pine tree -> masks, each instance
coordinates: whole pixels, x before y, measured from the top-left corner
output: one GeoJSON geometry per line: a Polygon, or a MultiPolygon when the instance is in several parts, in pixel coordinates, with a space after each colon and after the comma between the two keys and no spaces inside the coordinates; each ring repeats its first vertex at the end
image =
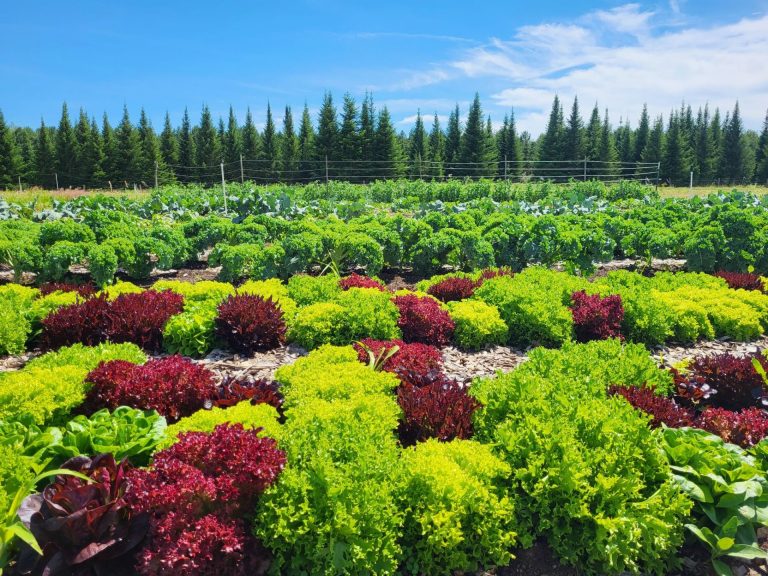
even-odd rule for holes
{"type": "Polygon", "coordinates": [[[12,131],[5,123],[4,116],[0,110],[0,187],[8,188],[17,186],[20,168],[21,160],[12,131]]]}
{"type": "Polygon", "coordinates": [[[195,169],[194,168],[197,156],[195,139],[191,128],[191,124],[187,108],[185,109],[178,138],[179,146],[179,168],[175,171],[176,175],[183,182],[187,182],[196,179],[195,169]]]}
{"type": "Polygon", "coordinates": [[[178,140],[171,124],[170,115],[166,112],[163,131],[160,136],[160,153],[166,168],[166,179],[173,180],[174,172],[174,168],[179,162],[179,149],[178,140]]]}
{"type": "Polygon", "coordinates": [[[315,139],[315,145],[316,159],[322,164],[321,171],[324,177],[326,169],[325,162],[330,162],[327,173],[331,177],[339,175],[331,162],[339,159],[338,156],[339,151],[338,147],[339,131],[336,109],[333,103],[332,94],[326,93],[323,100],[319,114],[317,136],[315,139]]]}
{"type": "Polygon", "coordinates": [[[35,183],[40,186],[47,189],[53,189],[55,186],[55,159],[54,142],[55,138],[41,118],[41,126],[37,132],[35,160],[36,158],[35,170],[36,174],[35,183]]]}
{"type": "Polygon", "coordinates": [[[594,176],[601,173],[600,168],[594,162],[600,160],[600,150],[602,139],[602,124],[600,118],[597,102],[591,114],[590,120],[586,130],[585,149],[585,156],[592,163],[588,165],[588,174],[594,176]]]}
{"type": "Polygon", "coordinates": [[[200,179],[202,182],[210,184],[219,180],[220,176],[219,166],[222,160],[220,144],[208,105],[204,105],[202,111],[200,124],[196,136],[195,149],[196,147],[195,165],[199,167],[200,179]]]}
{"type": "Polygon", "coordinates": [[[270,181],[274,181],[278,178],[279,158],[279,151],[276,130],[271,110],[271,106],[268,101],[265,127],[261,136],[264,158],[264,162],[259,165],[263,173],[263,177],[270,181]]]}
{"type": "MultiPolygon", "coordinates": [[[[634,170],[630,166],[633,161],[633,155],[634,151],[633,146],[633,133],[629,123],[629,121],[620,120],[620,124],[615,136],[618,155],[619,160],[626,166],[626,170],[634,170]]],[[[621,175],[624,175],[623,170],[621,175]]]]}
{"type": "MultiPolygon", "coordinates": [[[[655,121],[652,129],[649,134],[648,141],[641,154],[641,162],[646,163],[658,164],[661,161],[664,147],[665,134],[664,133],[664,125],[662,116],[658,116],[655,121]]],[[[660,176],[657,169],[656,177],[660,176]]],[[[651,176],[646,177],[650,180],[651,176]]]]}
{"type": "Polygon", "coordinates": [[[240,157],[242,153],[240,131],[237,120],[231,105],[230,104],[227,126],[223,139],[223,154],[225,163],[233,165],[237,164],[239,166],[240,157]]]}
{"type": "Polygon", "coordinates": [[[130,121],[128,109],[124,106],[123,116],[121,122],[115,132],[116,140],[117,166],[117,172],[120,179],[128,185],[140,183],[142,176],[140,171],[141,167],[141,149],[138,135],[130,121]]]}
{"type": "Polygon", "coordinates": [[[282,168],[282,181],[289,182],[295,181],[297,174],[299,154],[299,143],[294,130],[292,112],[290,106],[286,106],[283,122],[281,164],[282,168]]]}
{"type": "Polygon", "coordinates": [[[85,111],[81,108],[78,123],[75,128],[76,156],[78,185],[85,187],[97,187],[102,185],[105,175],[103,169],[104,157],[101,140],[98,130],[86,115],[85,111]]]}
{"type": "Polygon", "coordinates": [[[756,182],[764,184],[768,184],[768,112],[767,110],[762,131],[760,135],[756,157],[756,182]]]}
{"type": "Polygon", "coordinates": [[[338,144],[338,159],[343,161],[341,174],[349,178],[357,176],[365,176],[366,174],[360,171],[360,166],[358,162],[361,158],[361,152],[360,133],[358,125],[358,112],[355,100],[348,92],[344,97],[341,125],[339,133],[338,144]]]}
{"type": "Polygon", "coordinates": [[[390,115],[387,108],[383,107],[379,113],[375,137],[375,142],[374,159],[376,163],[376,171],[373,173],[380,179],[391,179],[402,177],[405,173],[405,167],[403,164],[403,158],[401,146],[396,133],[392,124],[390,115]]]}
{"type": "Polygon", "coordinates": [[[428,157],[428,144],[427,137],[423,121],[419,109],[414,127],[411,132],[409,138],[408,163],[408,176],[414,178],[423,178],[427,172],[425,163],[428,157]]]}
{"type": "Polygon", "coordinates": [[[456,171],[461,176],[476,178],[487,175],[489,171],[493,171],[495,167],[484,164],[488,159],[486,132],[483,125],[481,103],[477,92],[468,113],[466,125],[460,141],[459,158],[460,168],[456,171]]]}
{"type": "Polygon", "coordinates": [[[486,168],[483,175],[487,177],[495,177],[499,175],[498,167],[499,155],[496,143],[496,139],[490,115],[488,115],[486,120],[485,135],[485,150],[484,161],[486,168]]]}
{"type": "Polygon", "coordinates": [[[584,127],[579,108],[578,97],[574,97],[574,101],[571,110],[565,129],[563,159],[569,161],[569,167],[572,172],[578,170],[582,165],[582,160],[585,154],[584,127]]]}
{"type": "Polygon", "coordinates": [[[366,93],[365,97],[362,103],[360,118],[360,157],[363,162],[361,164],[361,169],[365,175],[375,174],[374,169],[374,165],[372,161],[374,157],[375,127],[375,112],[372,94],[366,93]]]}
{"type": "MultiPolygon", "coordinates": [[[[642,153],[648,143],[650,132],[650,121],[646,103],[645,105],[644,103],[638,127],[635,133],[633,149],[633,161],[637,163],[641,162],[642,153]]],[[[637,172],[641,173],[646,171],[637,166],[637,172]]]]}
{"type": "Polygon", "coordinates": [[[536,147],[529,132],[523,131],[520,135],[520,146],[523,164],[522,165],[521,174],[532,174],[534,169],[533,163],[536,159],[536,147]]]}
{"type": "Polygon", "coordinates": [[[606,107],[600,140],[599,155],[601,174],[609,178],[617,177],[620,173],[619,165],[617,163],[619,158],[613,133],[609,120],[608,111],[606,107]]]}
{"type": "Polygon", "coordinates": [[[75,184],[77,169],[76,146],[74,133],[70,121],[67,106],[65,102],[62,107],[62,113],[58,129],[56,135],[56,170],[58,174],[59,183],[60,187],[67,187],[75,184]]]}
{"type": "Polygon", "coordinates": [[[94,164],[93,180],[96,185],[100,186],[104,186],[106,182],[105,161],[105,157],[104,144],[95,117],[91,117],[91,137],[95,149],[94,154],[95,159],[94,164]]]}
{"type": "Polygon", "coordinates": [[[164,174],[166,170],[160,152],[159,143],[153,128],[143,108],[142,107],[138,130],[138,138],[141,151],[139,167],[142,181],[148,185],[153,185],[155,178],[155,171],[157,168],[158,176],[158,180],[160,180],[160,172],[164,174]]]}
{"type": "Polygon", "coordinates": [[[444,169],[447,176],[456,176],[460,175],[458,168],[456,164],[459,160],[461,141],[460,114],[458,103],[449,116],[445,144],[444,169]]]}
{"type": "Polygon", "coordinates": [[[260,137],[254,123],[250,109],[248,107],[245,121],[242,132],[242,151],[244,159],[244,163],[250,161],[252,162],[263,158],[263,154],[260,137]]]}
{"type": "Polygon", "coordinates": [[[434,178],[442,178],[444,174],[443,159],[445,144],[445,138],[440,126],[438,115],[435,112],[431,130],[429,135],[428,148],[428,153],[429,167],[427,173],[434,178]]]}
{"type": "Polygon", "coordinates": [[[316,155],[315,148],[315,134],[307,104],[305,103],[303,111],[298,140],[298,167],[301,178],[306,181],[317,177],[317,172],[315,169],[315,159],[316,155]]]}
{"type": "Polygon", "coordinates": [[[118,156],[117,141],[115,133],[105,112],[102,118],[101,141],[102,145],[103,157],[102,168],[105,174],[105,179],[114,184],[118,184],[121,178],[118,172],[118,165],[119,161],[118,156]]]}
{"type": "Polygon", "coordinates": [[[661,169],[663,177],[669,181],[672,185],[682,185],[688,181],[691,166],[689,150],[687,146],[687,142],[684,136],[682,127],[684,120],[679,114],[673,111],[670,116],[663,153],[661,169]]]}
{"type": "Polygon", "coordinates": [[[22,183],[28,185],[34,182],[35,178],[35,144],[36,136],[35,131],[28,127],[21,127],[13,130],[13,135],[18,153],[19,160],[18,175],[22,183]]]}
{"type": "Polygon", "coordinates": [[[742,146],[743,125],[741,120],[738,100],[735,105],[734,110],[729,119],[723,135],[723,176],[730,183],[740,183],[744,175],[744,156],[742,146]]]}
{"type": "Polygon", "coordinates": [[[708,104],[703,109],[699,109],[695,126],[696,138],[696,163],[698,170],[699,179],[704,182],[709,182],[713,179],[715,174],[714,155],[714,148],[711,131],[708,104]]]}
{"type": "MultiPolygon", "coordinates": [[[[546,130],[541,141],[539,152],[539,160],[549,162],[558,162],[564,160],[565,140],[565,129],[563,111],[558,95],[555,95],[546,130]]],[[[555,164],[548,167],[560,167],[563,165],[555,164]]]]}

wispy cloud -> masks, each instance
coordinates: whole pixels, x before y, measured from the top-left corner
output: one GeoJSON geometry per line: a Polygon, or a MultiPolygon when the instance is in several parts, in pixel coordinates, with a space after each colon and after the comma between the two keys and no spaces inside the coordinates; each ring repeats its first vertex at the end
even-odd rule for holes
{"type": "Polygon", "coordinates": [[[419,40],[426,40],[442,42],[461,43],[476,43],[474,39],[458,36],[433,34],[425,33],[382,32],[356,32],[345,36],[355,39],[364,40],[376,40],[383,39],[387,40],[394,39],[419,40]]]}
{"type": "Polygon", "coordinates": [[[667,112],[684,100],[729,109],[738,98],[747,126],[758,127],[762,121],[768,101],[768,68],[764,63],[768,48],[768,13],[705,28],[682,27],[670,28],[668,17],[680,12],[680,3],[672,1],[668,12],[645,10],[636,2],[611,9],[591,12],[569,23],[546,23],[518,28],[509,39],[492,38],[485,44],[467,49],[458,57],[409,75],[399,81],[399,89],[409,90],[464,78],[485,79],[491,84],[505,86],[493,92],[491,107],[498,109],[513,107],[521,110],[517,123],[537,134],[544,126],[553,94],[558,93],[564,101],[578,95],[583,105],[590,106],[595,102],[609,108],[615,122],[621,117],[636,120],[645,101],[653,114],[667,112]]]}

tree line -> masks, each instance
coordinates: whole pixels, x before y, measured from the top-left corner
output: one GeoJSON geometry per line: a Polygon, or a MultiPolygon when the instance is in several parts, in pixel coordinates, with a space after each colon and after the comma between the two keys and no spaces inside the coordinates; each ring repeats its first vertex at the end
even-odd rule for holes
{"type": "Polygon", "coordinates": [[[600,178],[644,177],[655,180],[658,163],[661,180],[678,185],[687,183],[692,171],[697,181],[727,183],[768,182],[768,112],[761,133],[744,129],[738,104],[724,115],[705,106],[694,113],[689,104],[671,112],[666,120],[661,116],[651,119],[645,105],[636,128],[623,120],[613,128],[607,109],[601,113],[596,103],[585,122],[576,97],[566,119],[560,98],[555,96],[546,129],[537,139],[516,128],[514,110],[506,115],[500,128],[494,131],[490,117],[484,114],[477,94],[463,120],[458,104],[451,112],[444,128],[435,113],[429,127],[419,111],[410,133],[398,132],[386,107],[377,108],[368,93],[359,105],[350,94],[344,96],[339,113],[331,93],[326,93],[315,123],[306,104],[296,127],[291,106],[285,107],[280,128],[268,104],[264,128],[258,131],[249,108],[242,125],[230,107],[228,118],[215,121],[208,107],[203,106],[199,122],[194,126],[186,109],[180,126],[174,127],[167,112],[162,130],[157,134],[143,108],[135,125],[126,107],[116,128],[105,113],[100,123],[81,109],[74,122],[65,102],[58,126],[16,127],[7,125],[0,111],[0,187],[28,186],[101,188],[188,182],[214,183],[220,181],[223,162],[226,180],[242,179],[260,182],[303,182],[333,178],[359,182],[406,177],[424,179],[532,176],[562,180],[573,177],[600,178]]]}

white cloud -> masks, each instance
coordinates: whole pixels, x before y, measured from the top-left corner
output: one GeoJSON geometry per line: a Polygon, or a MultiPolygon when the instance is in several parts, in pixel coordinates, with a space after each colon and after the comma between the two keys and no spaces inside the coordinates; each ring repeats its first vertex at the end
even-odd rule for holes
{"type": "MultiPolygon", "coordinates": [[[[768,103],[768,67],[764,65],[768,50],[768,13],[730,23],[704,28],[656,26],[663,14],[644,10],[634,2],[606,11],[592,12],[570,24],[547,24],[521,27],[513,33],[510,40],[492,39],[484,45],[466,50],[460,57],[450,60],[422,75],[412,74],[407,82],[412,88],[465,78],[475,79],[470,90],[482,89],[477,79],[485,79],[494,86],[508,84],[492,94],[491,109],[521,109],[516,118],[521,128],[537,134],[544,128],[553,96],[558,93],[567,108],[574,95],[578,94],[585,117],[594,103],[610,110],[612,122],[618,123],[619,117],[628,118],[635,124],[646,101],[651,114],[665,114],[685,101],[697,106],[709,102],[710,106],[730,111],[738,98],[746,126],[757,129],[761,126],[768,103]]],[[[679,12],[678,2],[672,2],[671,10],[679,12]]]]}

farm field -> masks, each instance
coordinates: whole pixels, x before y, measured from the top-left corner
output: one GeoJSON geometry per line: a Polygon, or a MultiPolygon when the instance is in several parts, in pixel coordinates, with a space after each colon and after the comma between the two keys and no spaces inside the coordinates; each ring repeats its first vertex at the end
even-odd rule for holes
{"type": "Polygon", "coordinates": [[[501,181],[433,182],[401,180],[359,185],[336,182],[326,184],[210,187],[177,185],[131,194],[3,193],[0,207],[0,573],[69,574],[76,563],[88,574],[659,574],[759,574],[768,556],[768,356],[768,203],[761,190],[703,191],[688,199],[682,190],[595,182],[512,184],[501,181]]]}

